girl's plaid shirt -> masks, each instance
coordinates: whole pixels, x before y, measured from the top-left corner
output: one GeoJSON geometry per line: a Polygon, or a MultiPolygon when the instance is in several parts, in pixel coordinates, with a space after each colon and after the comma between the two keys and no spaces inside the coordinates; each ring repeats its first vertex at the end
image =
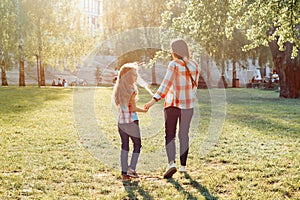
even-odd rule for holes
{"type": "MultiPolygon", "coordinates": [[[[137,120],[138,120],[138,116],[136,112],[131,111],[131,106],[129,102],[128,105],[119,105],[118,108],[118,123],[122,124],[127,123],[131,123],[137,120]]],[[[133,88],[132,90],[132,94],[134,94],[136,91],[135,92],[133,88]]]]}
{"type": "Polygon", "coordinates": [[[171,107],[169,106],[177,107],[181,109],[189,109],[194,107],[195,101],[195,92],[198,86],[192,87],[192,81],[190,75],[185,67],[188,67],[192,77],[198,84],[199,76],[199,71],[197,63],[191,60],[185,62],[181,60],[174,60],[169,63],[166,74],[158,90],[154,95],[154,99],[155,98],[159,100],[165,97],[164,107],[171,107]]]}

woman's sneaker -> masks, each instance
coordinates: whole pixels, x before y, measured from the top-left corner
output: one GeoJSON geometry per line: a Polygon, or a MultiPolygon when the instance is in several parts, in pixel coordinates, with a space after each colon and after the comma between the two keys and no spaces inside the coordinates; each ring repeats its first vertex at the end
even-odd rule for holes
{"type": "Polygon", "coordinates": [[[127,173],[127,175],[133,178],[139,178],[139,177],[135,170],[134,170],[130,168],[128,168],[127,173]]]}
{"type": "Polygon", "coordinates": [[[177,169],[176,168],[176,164],[173,162],[171,162],[168,166],[166,170],[163,175],[165,179],[166,178],[167,179],[172,178],[173,174],[176,173],[177,169]]]}
{"type": "Polygon", "coordinates": [[[179,168],[179,172],[183,173],[187,172],[186,167],[184,166],[180,166],[179,168]]]}

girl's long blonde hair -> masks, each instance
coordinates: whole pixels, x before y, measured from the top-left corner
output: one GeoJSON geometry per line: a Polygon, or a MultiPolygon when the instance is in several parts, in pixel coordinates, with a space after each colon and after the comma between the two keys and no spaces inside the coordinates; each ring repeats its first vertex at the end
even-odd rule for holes
{"type": "Polygon", "coordinates": [[[136,93],[137,91],[137,89],[134,82],[132,81],[135,74],[137,74],[138,66],[138,64],[136,63],[126,63],[121,67],[119,72],[118,75],[116,83],[114,87],[113,94],[113,96],[112,96],[116,105],[128,105],[130,98],[135,90],[136,93]]]}

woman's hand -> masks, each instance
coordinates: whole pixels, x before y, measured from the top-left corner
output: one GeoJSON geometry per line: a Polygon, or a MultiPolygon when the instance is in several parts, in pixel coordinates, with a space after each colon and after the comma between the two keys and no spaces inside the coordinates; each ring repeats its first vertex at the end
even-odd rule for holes
{"type": "Polygon", "coordinates": [[[156,101],[153,99],[152,98],[149,102],[144,105],[144,109],[148,110],[156,101]]]}

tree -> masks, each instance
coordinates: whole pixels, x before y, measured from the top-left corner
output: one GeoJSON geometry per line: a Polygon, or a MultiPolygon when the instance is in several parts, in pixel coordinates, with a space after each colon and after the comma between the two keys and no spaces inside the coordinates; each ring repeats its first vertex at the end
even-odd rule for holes
{"type": "Polygon", "coordinates": [[[38,61],[38,79],[39,85],[44,86],[45,84],[45,66],[50,66],[53,68],[57,68],[61,70],[67,69],[74,72],[81,61],[81,56],[87,55],[87,54],[97,43],[98,38],[96,34],[93,35],[88,31],[87,24],[82,23],[83,16],[79,7],[79,0],[54,0],[50,1],[38,0],[28,0],[23,2],[23,6],[24,10],[27,14],[27,18],[32,28],[32,33],[25,38],[28,44],[25,48],[28,56],[27,58],[29,63],[34,63],[33,60],[35,57],[38,61]]]}
{"type": "Polygon", "coordinates": [[[1,29],[0,34],[0,50],[1,56],[0,60],[1,70],[1,75],[2,85],[7,87],[8,83],[6,73],[7,68],[11,68],[12,66],[13,55],[17,55],[17,46],[14,42],[18,39],[16,34],[17,30],[16,21],[16,10],[14,4],[14,2],[10,0],[2,0],[0,3],[0,25],[1,29]]]}
{"type": "Polygon", "coordinates": [[[155,46],[158,40],[157,36],[159,34],[153,34],[151,28],[159,28],[161,21],[161,14],[165,7],[165,1],[154,0],[146,0],[142,1],[130,0],[123,1],[116,0],[104,1],[104,29],[106,37],[116,36],[121,33],[125,32],[129,30],[135,29],[143,33],[142,34],[138,33],[138,36],[144,35],[142,38],[136,38],[136,40],[132,40],[131,35],[127,38],[122,34],[120,35],[124,38],[120,38],[120,42],[123,43],[124,47],[123,49],[128,49],[128,45],[137,46],[131,43],[138,43],[142,42],[145,44],[144,47],[151,47],[153,42],[155,46]]]}
{"type": "Polygon", "coordinates": [[[23,12],[19,11],[24,9],[20,9],[20,7],[19,0],[15,0],[15,5],[17,21],[17,30],[19,42],[18,43],[18,49],[19,69],[19,86],[25,86],[25,68],[24,61],[25,63],[24,46],[24,36],[23,31],[21,26],[25,24],[21,23],[21,19],[24,19],[22,15],[23,15],[23,12]]]}
{"type": "Polygon", "coordinates": [[[284,0],[280,1],[276,0],[263,1],[241,0],[230,0],[231,11],[229,15],[234,22],[234,26],[230,26],[231,30],[234,27],[238,28],[243,31],[251,42],[250,44],[245,46],[246,51],[247,50],[261,46],[259,45],[269,46],[272,54],[274,64],[279,74],[280,97],[287,98],[300,98],[300,83],[298,80],[300,76],[300,55],[299,51],[300,47],[300,1],[296,0],[284,0]]]}
{"type": "MultiPolygon", "coordinates": [[[[240,0],[227,0],[223,1],[217,0],[210,1],[206,0],[194,0],[186,1],[182,0],[181,3],[186,3],[186,9],[180,17],[173,17],[172,12],[167,14],[163,24],[183,33],[187,34],[200,44],[215,60],[231,59],[233,61],[243,59],[244,55],[243,51],[254,49],[258,48],[262,45],[269,46],[272,53],[273,61],[278,70],[280,79],[280,97],[289,98],[300,98],[300,82],[296,80],[300,75],[300,57],[299,53],[300,43],[300,36],[299,32],[300,26],[300,1],[294,0],[285,0],[281,1],[275,0],[266,1],[240,0]],[[239,37],[235,37],[236,30],[248,39],[238,44],[234,44],[239,37]],[[224,49],[225,45],[232,47],[229,49],[224,49]]],[[[253,55],[253,52],[245,57],[253,55]]],[[[177,0],[170,0],[171,3],[177,0]]]]}
{"type": "Polygon", "coordinates": [[[102,80],[102,71],[100,67],[96,67],[95,77],[97,85],[98,86],[99,86],[102,80]]]}
{"type": "Polygon", "coordinates": [[[227,0],[222,1],[218,0],[193,0],[187,1],[181,0],[177,0],[177,4],[173,4],[175,0],[170,0],[168,5],[173,5],[164,14],[162,26],[165,31],[165,39],[178,35],[180,32],[184,37],[187,36],[202,47],[202,49],[196,48],[192,48],[196,50],[198,55],[207,54],[216,61],[219,66],[221,66],[222,74],[220,81],[224,81],[224,72],[225,68],[224,62],[231,61],[233,65],[233,87],[235,87],[236,75],[236,65],[238,62],[245,61],[250,55],[243,51],[242,48],[247,43],[246,39],[237,28],[233,32],[232,37],[228,37],[226,33],[228,18],[227,14],[230,10],[229,1],[227,0]],[[179,4],[181,7],[177,8],[179,4]]]}
{"type": "Polygon", "coordinates": [[[6,86],[8,85],[6,73],[5,59],[4,55],[4,51],[2,47],[0,47],[1,57],[0,61],[1,69],[1,74],[2,86],[6,86]]]}
{"type": "Polygon", "coordinates": [[[55,59],[58,53],[54,53],[53,48],[61,49],[65,49],[64,42],[62,41],[60,36],[65,32],[67,32],[65,20],[66,18],[61,15],[60,11],[60,6],[68,2],[62,2],[57,0],[49,1],[37,0],[33,1],[30,0],[23,2],[23,9],[27,14],[27,18],[30,24],[34,27],[30,36],[26,37],[26,41],[32,45],[27,47],[26,45],[27,53],[32,60],[34,54],[38,60],[37,66],[38,70],[38,86],[45,86],[45,80],[44,63],[49,64],[49,60],[55,59]],[[61,48],[57,48],[55,44],[59,43],[61,48]],[[59,20],[57,16],[61,17],[59,20]]]}
{"type": "MultiPolygon", "coordinates": [[[[104,1],[104,25],[105,35],[108,37],[114,35],[116,42],[115,50],[114,54],[119,55],[126,54],[129,49],[131,50],[131,47],[143,47],[140,49],[136,49],[137,51],[146,49],[149,52],[144,55],[150,55],[146,58],[150,59],[153,55],[153,49],[155,48],[159,49],[160,45],[160,36],[157,30],[159,29],[162,18],[161,19],[161,14],[166,7],[166,0],[163,1],[159,0],[145,0],[141,1],[131,0],[122,1],[116,0],[112,0],[108,1],[104,1]],[[129,34],[120,34],[126,32],[130,32],[130,30],[136,30],[135,35],[129,34]],[[119,38],[119,36],[123,38],[119,38]]],[[[155,68],[155,64],[151,65],[152,71],[152,83],[156,83],[155,68]]],[[[141,58],[136,58],[137,61],[141,58]]]]}
{"type": "Polygon", "coordinates": [[[19,63],[20,74],[20,78],[19,82],[20,86],[25,86],[25,64],[29,67],[37,63],[38,79],[39,85],[45,85],[45,81],[44,66],[60,67],[60,69],[67,68],[71,70],[76,70],[76,66],[80,64],[81,60],[81,56],[87,55],[90,50],[94,48],[97,43],[99,34],[92,34],[86,31],[87,29],[86,24],[82,23],[82,14],[80,8],[79,0],[53,0],[49,1],[39,0],[2,0],[0,3],[0,14],[1,18],[0,23],[1,28],[0,35],[0,44],[2,80],[3,85],[7,85],[6,74],[7,67],[12,68],[14,63],[19,63]]]}

